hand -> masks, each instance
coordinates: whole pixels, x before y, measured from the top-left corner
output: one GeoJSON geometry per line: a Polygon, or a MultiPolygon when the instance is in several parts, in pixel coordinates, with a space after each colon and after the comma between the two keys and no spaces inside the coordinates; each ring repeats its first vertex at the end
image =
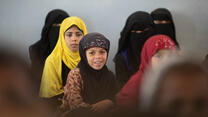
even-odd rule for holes
{"type": "Polygon", "coordinates": [[[69,72],[69,77],[74,78],[80,77],[80,72],[79,68],[77,68],[73,69],[73,70],[69,72]]]}
{"type": "Polygon", "coordinates": [[[107,99],[105,100],[103,100],[96,103],[92,105],[91,106],[91,110],[94,112],[104,112],[112,108],[114,104],[111,100],[107,99]]]}

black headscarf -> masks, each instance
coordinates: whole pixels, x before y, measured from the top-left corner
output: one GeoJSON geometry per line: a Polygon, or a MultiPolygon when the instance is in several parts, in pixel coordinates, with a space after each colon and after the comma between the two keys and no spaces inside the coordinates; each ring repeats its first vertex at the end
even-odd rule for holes
{"type": "Polygon", "coordinates": [[[132,74],[136,72],[138,70],[140,63],[140,54],[143,46],[146,40],[153,35],[154,35],[154,24],[152,19],[149,13],[141,11],[137,11],[129,16],[123,29],[120,35],[118,51],[114,59],[114,63],[115,62],[120,60],[117,59],[119,54],[126,51],[126,56],[132,71],[132,74]],[[132,32],[132,30],[138,31],[143,31],[145,32],[140,33],[132,32]],[[147,29],[146,31],[143,30],[147,29]]]}
{"type": "Polygon", "coordinates": [[[65,18],[69,16],[65,11],[59,9],[55,9],[55,10],[50,11],[46,17],[45,24],[42,30],[41,37],[41,39],[34,44],[29,47],[29,51],[31,62],[31,68],[33,79],[34,80],[33,83],[35,84],[37,95],[39,94],[39,89],[42,75],[44,64],[46,59],[50,54],[54,48],[57,42],[59,34],[59,26],[53,26],[53,24],[60,24],[65,18]]]}
{"type": "Polygon", "coordinates": [[[60,26],[53,26],[53,24],[60,24],[65,18],[69,17],[68,13],[65,12],[65,11],[58,9],[56,9],[49,12],[46,17],[45,24],[42,30],[41,37],[41,39],[37,42],[35,44],[31,45],[29,49],[30,53],[30,56],[38,56],[41,60],[44,63],[49,54],[52,52],[56,44],[58,39],[60,26]]]}
{"type": "Polygon", "coordinates": [[[168,24],[155,24],[155,30],[157,34],[164,34],[170,37],[176,44],[178,47],[178,43],[176,39],[176,35],[174,22],[172,18],[172,16],[169,10],[165,8],[159,8],[155,10],[151,13],[151,15],[154,21],[155,20],[166,20],[171,22],[168,24]]]}
{"type": "Polygon", "coordinates": [[[97,33],[88,33],[88,34],[84,36],[80,42],[79,46],[79,50],[81,59],[80,64],[79,62],[78,67],[80,70],[81,76],[83,80],[84,84],[84,88],[82,94],[83,98],[85,102],[91,104],[95,103],[104,99],[112,99],[116,92],[116,85],[115,78],[112,72],[108,70],[107,66],[105,64],[101,70],[96,70],[91,67],[90,66],[88,63],[85,51],[90,48],[93,47],[99,47],[105,49],[107,52],[108,54],[110,47],[110,43],[108,39],[101,34],[97,33]]]}

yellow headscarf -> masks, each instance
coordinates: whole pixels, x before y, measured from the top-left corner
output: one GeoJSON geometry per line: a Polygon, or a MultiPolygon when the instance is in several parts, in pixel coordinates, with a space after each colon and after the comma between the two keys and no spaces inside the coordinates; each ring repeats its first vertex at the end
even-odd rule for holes
{"type": "Polygon", "coordinates": [[[42,97],[49,98],[60,94],[63,93],[62,78],[62,60],[68,68],[72,70],[74,68],[77,66],[80,60],[79,51],[75,52],[72,52],[68,47],[65,40],[64,35],[64,34],[67,30],[69,28],[73,25],[76,25],[79,29],[83,31],[84,35],[88,34],[87,33],[87,30],[85,24],[79,17],[72,16],[67,18],[62,22],[59,33],[59,38],[57,43],[54,49],[51,54],[50,54],[46,60],[43,72],[40,89],[40,94],[39,92],[40,97],[42,97]]]}

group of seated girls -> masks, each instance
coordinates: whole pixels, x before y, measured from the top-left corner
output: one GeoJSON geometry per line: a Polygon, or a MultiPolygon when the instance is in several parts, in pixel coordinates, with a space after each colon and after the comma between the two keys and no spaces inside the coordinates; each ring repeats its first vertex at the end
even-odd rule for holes
{"type": "Polygon", "coordinates": [[[32,61],[32,66],[36,74],[36,76],[43,76],[36,81],[40,83],[39,96],[47,101],[55,107],[59,111],[61,116],[99,116],[103,115],[107,116],[108,112],[112,112],[116,110],[133,110],[138,108],[140,90],[145,71],[150,67],[153,71],[155,70],[174,53],[177,53],[178,43],[176,40],[174,24],[170,13],[167,9],[162,8],[154,10],[151,14],[141,11],[137,11],[129,16],[120,36],[118,47],[118,51],[115,55],[114,61],[116,68],[116,76],[107,68],[106,64],[110,48],[110,41],[103,35],[99,33],[88,33],[84,22],[78,17],[74,16],[68,17],[69,15],[65,12],[61,10],[53,10],[48,14],[45,25],[42,32],[42,39],[30,47],[30,54],[32,61]],[[58,37],[56,32],[58,28],[59,30],[58,37]]]}

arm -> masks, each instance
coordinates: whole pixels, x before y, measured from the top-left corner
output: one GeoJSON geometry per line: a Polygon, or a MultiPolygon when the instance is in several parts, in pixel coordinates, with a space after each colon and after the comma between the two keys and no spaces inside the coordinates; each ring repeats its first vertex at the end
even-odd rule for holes
{"type": "Polygon", "coordinates": [[[64,93],[63,102],[63,106],[65,101],[65,105],[67,105],[71,108],[69,109],[72,110],[76,109],[80,107],[90,107],[90,105],[84,102],[82,97],[81,95],[81,91],[83,87],[83,81],[79,72],[79,70],[80,69],[76,68],[74,69],[69,72],[66,84],[64,88],[64,93]]]}
{"type": "Polygon", "coordinates": [[[55,68],[56,67],[58,67],[53,64],[54,63],[49,60],[51,59],[47,59],[45,64],[42,77],[41,82],[40,91],[39,93],[40,97],[46,98],[50,98],[58,95],[62,93],[63,93],[62,84],[61,78],[59,78],[59,76],[55,68]]]}
{"type": "Polygon", "coordinates": [[[92,106],[91,110],[95,112],[104,112],[110,110],[114,107],[114,105],[113,101],[109,99],[104,99],[106,100],[102,100],[92,105],[92,106]]]}

